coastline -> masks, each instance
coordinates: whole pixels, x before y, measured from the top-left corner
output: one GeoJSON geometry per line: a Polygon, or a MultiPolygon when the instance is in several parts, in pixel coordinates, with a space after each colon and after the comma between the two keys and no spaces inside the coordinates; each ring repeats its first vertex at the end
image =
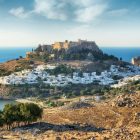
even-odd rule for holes
{"type": "Polygon", "coordinates": [[[3,101],[15,101],[17,99],[15,98],[4,97],[0,97],[0,100],[3,101]]]}
{"type": "MultiPolygon", "coordinates": [[[[132,58],[138,56],[140,48],[140,47],[135,47],[131,46],[133,47],[127,46],[129,47],[125,46],[124,47],[120,46],[122,47],[117,46],[119,47],[115,46],[117,47],[109,46],[100,46],[100,49],[106,53],[112,55],[114,55],[119,58],[122,57],[123,60],[129,62],[130,62],[132,58]],[[124,52],[127,54],[123,55],[121,54],[124,54],[124,52]]],[[[15,60],[15,59],[19,58],[19,56],[25,57],[26,52],[30,51],[33,49],[31,48],[36,48],[36,46],[29,47],[25,46],[26,47],[23,47],[19,49],[20,48],[16,47],[11,48],[10,46],[10,49],[4,48],[0,48],[0,64],[4,63],[11,60],[15,60]],[[17,52],[14,50],[18,50],[18,53],[14,53],[17,52]],[[8,51],[9,50],[11,51],[8,51]]]]}
{"type": "Polygon", "coordinates": [[[0,111],[4,109],[5,105],[10,104],[16,104],[16,101],[14,100],[1,100],[0,98],[0,111]]]}

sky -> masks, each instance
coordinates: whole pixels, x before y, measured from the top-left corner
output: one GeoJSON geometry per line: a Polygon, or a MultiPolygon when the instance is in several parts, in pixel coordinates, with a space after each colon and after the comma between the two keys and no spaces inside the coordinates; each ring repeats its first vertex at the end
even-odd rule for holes
{"type": "Polygon", "coordinates": [[[81,38],[82,39],[92,40],[96,42],[100,46],[116,46],[120,47],[125,46],[136,46],[140,47],[140,0],[0,0],[0,47],[19,46],[36,46],[39,44],[50,44],[56,41],[73,40],[75,41],[81,38]]]}

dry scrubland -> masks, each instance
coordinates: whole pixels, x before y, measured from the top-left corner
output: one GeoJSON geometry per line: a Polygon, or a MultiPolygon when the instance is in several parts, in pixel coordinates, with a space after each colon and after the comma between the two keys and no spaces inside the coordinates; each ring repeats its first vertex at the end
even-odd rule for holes
{"type": "Polygon", "coordinates": [[[140,138],[140,93],[136,93],[132,94],[128,94],[120,95],[110,100],[98,103],[92,102],[90,107],[81,108],[82,102],[78,109],[74,109],[74,106],[72,105],[66,107],[52,108],[44,109],[44,111],[42,123],[39,124],[37,123],[24,128],[16,129],[16,131],[1,131],[0,133],[1,139],[19,140],[21,138],[33,140],[139,140],[140,138]]]}
{"type": "Polygon", "coordinates": [[[33,66],[31,62],[32,61],[27,60],[23,58],[22,59],[16,60],[14,60],[8,61],[4,63],[0,63],[0,76],[10,75],[11,73],[19,71],[26,69],[30,69],[34,66],[44,64],[44,63],[40,61],[35,61],[33,66]]]}

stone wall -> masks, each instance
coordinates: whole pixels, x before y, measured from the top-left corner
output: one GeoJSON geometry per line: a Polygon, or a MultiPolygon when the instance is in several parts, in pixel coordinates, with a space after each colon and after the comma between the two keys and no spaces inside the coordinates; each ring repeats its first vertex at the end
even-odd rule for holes
{"type": "Polygon", "coordinates": [[[64,49],[73,49],[74,47],[75,51],[78,50],[88,49],[93,51],[100,52],[102,51],[98,48],[98,47],[94,41],[80,40],[80,38],[77,42],[75,41],[76,42],[71,41],[67,41],[67,40],[64,42],[55,42],[52,46],[53,49],[58,49],[59,50],[63,48],[64,49]]]}

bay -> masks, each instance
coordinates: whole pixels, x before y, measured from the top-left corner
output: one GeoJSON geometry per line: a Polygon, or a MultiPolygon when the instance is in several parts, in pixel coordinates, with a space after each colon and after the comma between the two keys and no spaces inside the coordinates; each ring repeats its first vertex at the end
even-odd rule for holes
{"type": "Polygon", "coordinates": [[[16,102],[13,100],[0,100],[0,110],[4,110],[3,109],[6,104],[11,104],[16,102]]]}

